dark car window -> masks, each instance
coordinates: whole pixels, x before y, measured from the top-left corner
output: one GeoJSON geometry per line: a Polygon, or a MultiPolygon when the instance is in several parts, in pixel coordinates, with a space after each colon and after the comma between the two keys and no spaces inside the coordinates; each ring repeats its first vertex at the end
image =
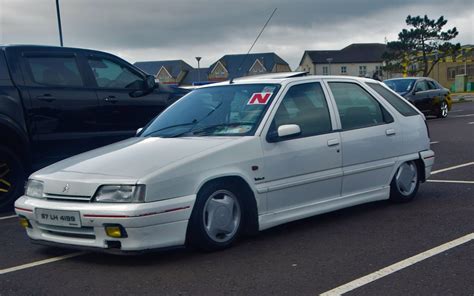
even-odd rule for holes
{"type": "Polygon", "coordinates": [[[405,93],[411,90],[413,86],[416,81],[416,79],[409,78],[407,79],[400,79],[386,80],[383,82],[393,90],[399,93],[405,93]]]}
{"type": "Polygon", "coordinates": [[[437,90],[438,88],[438,86],[432,81],[427,81],[428,86],[430,90],[437,90]]]}
{"type": "Polygon", "coordinates": [[[102,88],[116,88],[139,89],[143,88],[144,84],[143,78],[138,75],[134,73],[125,66],[119,64],[110,60],[102,58],[89,58],[88,61],[96,80],[98,86],[102,88]]]}
{"type": "Polygon", "coordinates": [[[31,72],[33,81],[38,84],[52,86],[82,86],[83,82],[76,61],[74,57],[27,57],[27,63],[31,72]]]}
{"type": "Polygon", "coordinates": [[[276,131],[279,126],[287,124],[296,124],[300,126],[301,132],[300,137],[306,137],[331,132],[332,128],[329,111],[325,97],[321,87],[320,83],[308,83],[291,87],[283,99],[275,114],[270,131],[276,131]]]}
{"type": "Polygon", "coordinates": [[[389,113],[366,91],[360,86],[354,83],[340,82],[329,82],[329,85],[334,96],[341,120],[342,128],[346,130],[359,128],[393,122],[393,119],[389,113]]]}
{"type": "Polygon", "coordinates": [[[417,92],[425,91],[429,90],[428,84],[427,81],[421,81],[417,82],[415,90],[417,92]]]}
{"type": "Polygon", "coordinates": [[[418,112],[410,105],[402,99],[392,92],[385,87],[377,83],[366,83],[379,94],[400,113],[405,116],[409,116],[418,115],[418,112]]]}

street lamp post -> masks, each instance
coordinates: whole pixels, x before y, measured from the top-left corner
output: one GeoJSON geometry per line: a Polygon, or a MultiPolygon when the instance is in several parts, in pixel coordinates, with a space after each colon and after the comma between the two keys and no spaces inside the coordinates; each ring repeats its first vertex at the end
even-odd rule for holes
{"type": "Polygon", "coordinates": [[[56,5],[57,17],[59,33],[60,41],[60,45],[62,48],[63,44],[63,41],[62,30],[60,14],[59,1],[60,0],[56,0],[56,5]]]}
{"type": "Polygon", "coordinates": [[[199,83],[201,79],[200,78],[200,61],[202,57],[198,57],[200,56],[196,57],[195,57],[197,61],[198,65],[198,81],[199,83]]]}
{"type": "Polygon", "coordinates": [[[328,70],[330,76],[331,74],[331,63],[333,60],[333,58],[328,58],[326,59],[328,63],[328,70]]]}

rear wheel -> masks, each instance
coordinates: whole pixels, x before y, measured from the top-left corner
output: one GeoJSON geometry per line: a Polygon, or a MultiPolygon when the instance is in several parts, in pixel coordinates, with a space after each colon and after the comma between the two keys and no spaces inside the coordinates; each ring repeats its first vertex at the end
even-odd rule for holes
{"type": "Polygon", "coordinates": [[[216,182],[205,186],[198,194],[194,208],[189,222],[188,233],[188,242],[192,245],[200,249],[208,251],[223,249],[229,247],[239,237],[242,227],[244,214],[243,216],[241,197],[239,198],[240,192],[236,186],[222,182],[216,182]]]}
{"type": "Polygon", "coordinates": [[[448,115],[448,105],[446,101],[442,101],[439,107],[439,109],[437,115],[438,118],[446,118],[448,115]]]}
{"type": "Polygon", "coordinates": [[[23,191],[25,176],[25,171],[22,163],[18,157],[8,148],[0,145],[0,210],[5,210],[10,209],[15,199],[19,197],[23,191]]]}
{"type": "Polygon", "coordinates": [[[402,163],[395,174],[391,183],[390,200],[397,202],[407,202],[412,200],[415,196],[418,190],[420,181],[419,176],[417,164],[413,161],[402,163]]]}

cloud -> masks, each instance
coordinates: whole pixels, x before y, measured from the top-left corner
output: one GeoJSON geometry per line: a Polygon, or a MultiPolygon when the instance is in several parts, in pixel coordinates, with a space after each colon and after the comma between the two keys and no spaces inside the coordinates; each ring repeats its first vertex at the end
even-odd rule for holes
{"type": "MultiPolygon", "coordinates": [[[[275,51],[295,68],[305,49],[339,49],[353,42],[384,42],[385,38],[395,40],[398,33],[405,25],[404,21],[407,15],[429,15],[432,19],[444,15],[448,20],[448,27],[456,26],[460,32],[458,41],[464,43],[474,43],[473,26],[474,5],[471,0],[429,0],[395,1],[299,0],[221,1],[199,0],[162,1],[152,0],[60,0],[64,39],[65,45],[106,50],[124,57],[131,61],[144,60],[184,59],[194,65],[194,56],[203,56],[202,65],[208,65],[224,54],[246,52],[273,9],[278,8],[277,12],[252,52],[275,51]]],[[[54,0],[0,0],[0,43],[59,44],[54,0]]]]}

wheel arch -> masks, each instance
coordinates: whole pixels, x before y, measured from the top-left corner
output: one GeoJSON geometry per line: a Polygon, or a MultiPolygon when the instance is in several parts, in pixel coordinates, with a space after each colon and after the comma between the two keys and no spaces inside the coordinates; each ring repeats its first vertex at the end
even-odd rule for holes
{"type": "Polygon", "coordinates": [[[31,156],[30,143],[28,137],[22,129],[17,126],[7,117],[0,113],[0,128],[2,136],[0,139],[0,144],[9,148],[14,152],[18,154],[26,169],[30,169],[31,165],[31,156]]]}
{"type": "Polygon", "coordinates": [[[258,209],[257,202],[254,191],[244,177],[238,174],[231,174],[227,175],[217,176],[207,178],[206,180],[201,183],[197,191],[198,194],[205,186],[216,182],[229,184],[236,185],[242,192],[243,201],[245,205],[246,222],[243,230],[243,234],[252,235],[257,233],[259,229],[258,216],[258,209]]]}

